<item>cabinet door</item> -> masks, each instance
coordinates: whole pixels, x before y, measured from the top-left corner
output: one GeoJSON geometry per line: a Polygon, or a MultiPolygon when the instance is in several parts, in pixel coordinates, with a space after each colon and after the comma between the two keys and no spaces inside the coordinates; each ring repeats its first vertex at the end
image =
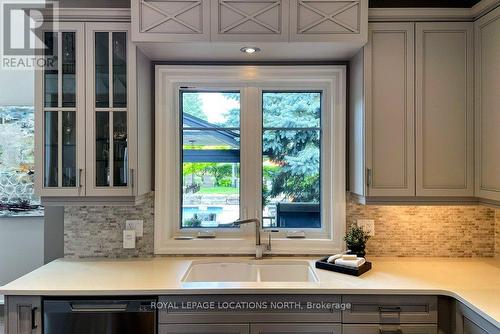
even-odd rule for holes
{"type": "Polygon", "coordinates": [[[132,38],[134,42],[186,42],[203,41],[208,42],[210,39],[210,0],[164,0],[160,1],[152,0],[132,0],[131,4],[132,38]]]}
{"type": "Polygon", "coordinates": [[[462,303],[456,302],[456,313],[455,334],[496,334],[500,332],[500,328],[487,321],[477,313],[464,305],[462,303]]]}
{"type": "Polygon", "coordinates": [[[160,334],[223,334],[249,334],[249,324],[170,324],[168,325],[160,325],[158,332],[160,334]]]}
{"type": "Polygon", "coordinates": [[[135,150],[134,141],[136,120],[135,105],[135,49],[130,40],[130,25],[125,23],[86,23],[87,76],[87,124],[87,195],[98,196],[131,196],[133,192],[135,157],[135,150]]]}
{"type": "Polygon", "coordinates": [[[364,0],[290,0],[290,41],[295,42],[358,42],[362,45],[366,42],[368,18],[368,1],[364,0]]]}
{"type": "Polygon", "coordinates": [[[85,163],[85,132],[84,41],[84,23],[61,23],[57,32],[41,28],[41,39],[38,43],[43,43],[46,47],[43,53],[44,67],[36,73],[35,94],[36,98],[35,127],[36,137],[35,142],[36,150],[36,179],[37,191],[40,196],[81,196],[85,195],[84,167],[85,163]]]}
{"type": "Polygon", "coordinates": [[[288,41],[289,0],[252,0],[248,1],[234,0],[211,0],[211,41],[255,42],[288,41]]]}
{"type": "Polygon", "coordinates": [[[251,330],[250,333],[253,334],[284,333],[290,334],[294,333],[301,334],[341,334],[341,324],[314,324],[251,324],[250,326],[251,330]]]}
{"type": "Polygon", "coordinates": [[[472,23],[464,22],[439,22],[435,23],[416,23],[416,160],[417,172],[416,177],[416,196],[473,196],[474,163],[473,150],[473,46],[472,23]]]}
{"type": "Polygon", "coordinates": [[[368,43],[364,50],[365,66],[366,122],[366,160],[368,192],[368,196],[415,196],[414,150],[414,23],[372,23],[369,27],[369,36],[368,43]]]}
{"type": "Polygon", "coordinates": [[[42,334],[41,316],[41,297],[13,296],[8,296],[6,299],[6,330],[5,334],[42,334]]]}
{"type": "Polygon", "coordinates": [[[350,324],[348,325],[343,325],[343,334],[437,334],[438,332],[437,325],[393,325],[395,326],[387,325],[377,325],[355,324],[350,324]]]}
{"type": "Polygon", "coordinates": [[[475,180],[476,196],[483,198],[500,201],[500,175],[499,171],[500,161],[500,131],[498,131],[500,120],[499,106],[500,102],[500,95],[498,91],[500,86],[500,37],[500,7],[497,8],[475,22],[475,62],[476,66],[475,77],[475,93],[476,141],[476,176],[475,180]]]}

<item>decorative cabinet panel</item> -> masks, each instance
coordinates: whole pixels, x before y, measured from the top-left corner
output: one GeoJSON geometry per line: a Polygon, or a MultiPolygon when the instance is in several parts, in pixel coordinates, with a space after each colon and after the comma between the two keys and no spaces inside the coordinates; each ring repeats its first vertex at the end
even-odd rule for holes
{"type": "Polygon", "coordinates": [[[132,14],[132,32],[134,41],[150,42],[207,41],[210,39],[210,1],[194,0],[132,0],[131,6],[132,14]]]}
{"type": "Polygon", "coordinates": [[[85,194],[85,117],[84,84],[85,80],[84,65],[84,23],[59,23],[59,31],[42,30],[42,42],[46,46],[43,56],[45,60],[43,69],[36,71],[35,110],[36,146],[36,179],[37,193],[42,196],[80,196],[85,194]]]}
{"type": "Polygon", "coordinates": [[[5,312],[6,320],[6,334],[42,334],[42,320],[41,301],[41,297],[33,296],[8,296],[6,299],[6,314],[5,312]]]}
{"type": "Polygon", "coordinates": [[[242,42],[249,41],[288,41],[288,34],[289,2],[286,0],[252,0],[248,1],[234,0],[213,0],[211,3],[211,41],[238,41],[242,42]]]}
{"type": "Polygon", "coordinates": [[[368,23],[368,1],[360,0],[291,0],[290,4],[291,8],[290,13],[290,40],[299,42],[322,41],[352,41],[355,39],[366,40],[366,27],[368,23]]]}
{"type": "Polygon", "coordinates": [[[366,99],[365,111],[366,115],[366,159],[368,196],[411,196],[415,194],[414,147],[414,25],[410,23],[372,23],[369,28],[369,41],[364,50],[365,74],[366,85],[365,89],[366,99]]]}
{"type": "Polygon", "coordinates": [[[475,22],[475,97],[475,120],[476,166],[475,170],[476,174],[476,196],[487,199],[500,201],[500,175],[499,171],[500,161],[500,134],[499,130],[500,118],[499,106],[500,102],[500,96],[498,92],[500,85],[500,67],[499,63],[500,55],[500,7],[497,8],[475,22]]]}
{"type": "Polygon", "coordinates": [[[474,162],[473,77],[473,23],[447,22],[416,23],[416,167],[416,196],[474,196],[474,162]]]}

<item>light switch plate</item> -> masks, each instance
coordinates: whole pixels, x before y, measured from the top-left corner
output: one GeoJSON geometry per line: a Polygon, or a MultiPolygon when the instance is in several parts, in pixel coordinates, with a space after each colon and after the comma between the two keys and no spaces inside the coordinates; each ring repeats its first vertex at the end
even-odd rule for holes
{"type": "Polygon", "coordinates": [[[136,240],[136,235],[134,230],[124,230],[123,233],[123,248],[126,249],[133,249],[135,248],[136,240]]]}
{"type": "Polygon", "coordinates": [[[136,237],[143,237],[143,220],[126,220],[125,230],[134,230],[136,234],[136,237]]]}
{"type": "Polygon", "coordinates": [[[358,219],[357,222],[358,227],[360,227],[371,236],[374,236],[375,234],[374,220],[366,219],[358,219]]]}

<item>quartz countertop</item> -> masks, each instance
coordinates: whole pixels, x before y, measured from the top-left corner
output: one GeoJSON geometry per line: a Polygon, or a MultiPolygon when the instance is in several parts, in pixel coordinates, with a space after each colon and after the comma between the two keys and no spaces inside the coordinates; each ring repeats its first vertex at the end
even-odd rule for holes
{"type": "MultiPolygon", "coordinates": [[[[454,297],[500,328],[500,259],[482,258],[474,259],[438,258],[369,258],[373,265],[372,270],[359,277],[355,277],[314,268],[319,282],[242,282],[190,283],[182,282],[182,278],[193,260],[204,259],[228,261],[236,258],[197,257],[157,257],[146,259],[95,259],[89,260],[58,259],[0,288],[0,294],[11,295],[71,296],[193,294],[277,293],[304,294],[326,293],[335,294],[399,294],[442,295],[454,297]]],[[[261,261],[300,260],[309,260],[314,267],[315,258],[278,257],[261,261]]]]}

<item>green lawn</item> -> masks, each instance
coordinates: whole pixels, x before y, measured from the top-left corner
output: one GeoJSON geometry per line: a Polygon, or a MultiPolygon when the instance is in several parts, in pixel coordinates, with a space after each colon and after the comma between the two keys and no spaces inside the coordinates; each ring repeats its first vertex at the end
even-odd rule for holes
{"type": "Polygon", "coordinates": [[[202,187],[199,192],[196,193],[201,194],[220,194],[224,195],[239,194],[239,190],[238,188],[228,187],[202,187]]]}

